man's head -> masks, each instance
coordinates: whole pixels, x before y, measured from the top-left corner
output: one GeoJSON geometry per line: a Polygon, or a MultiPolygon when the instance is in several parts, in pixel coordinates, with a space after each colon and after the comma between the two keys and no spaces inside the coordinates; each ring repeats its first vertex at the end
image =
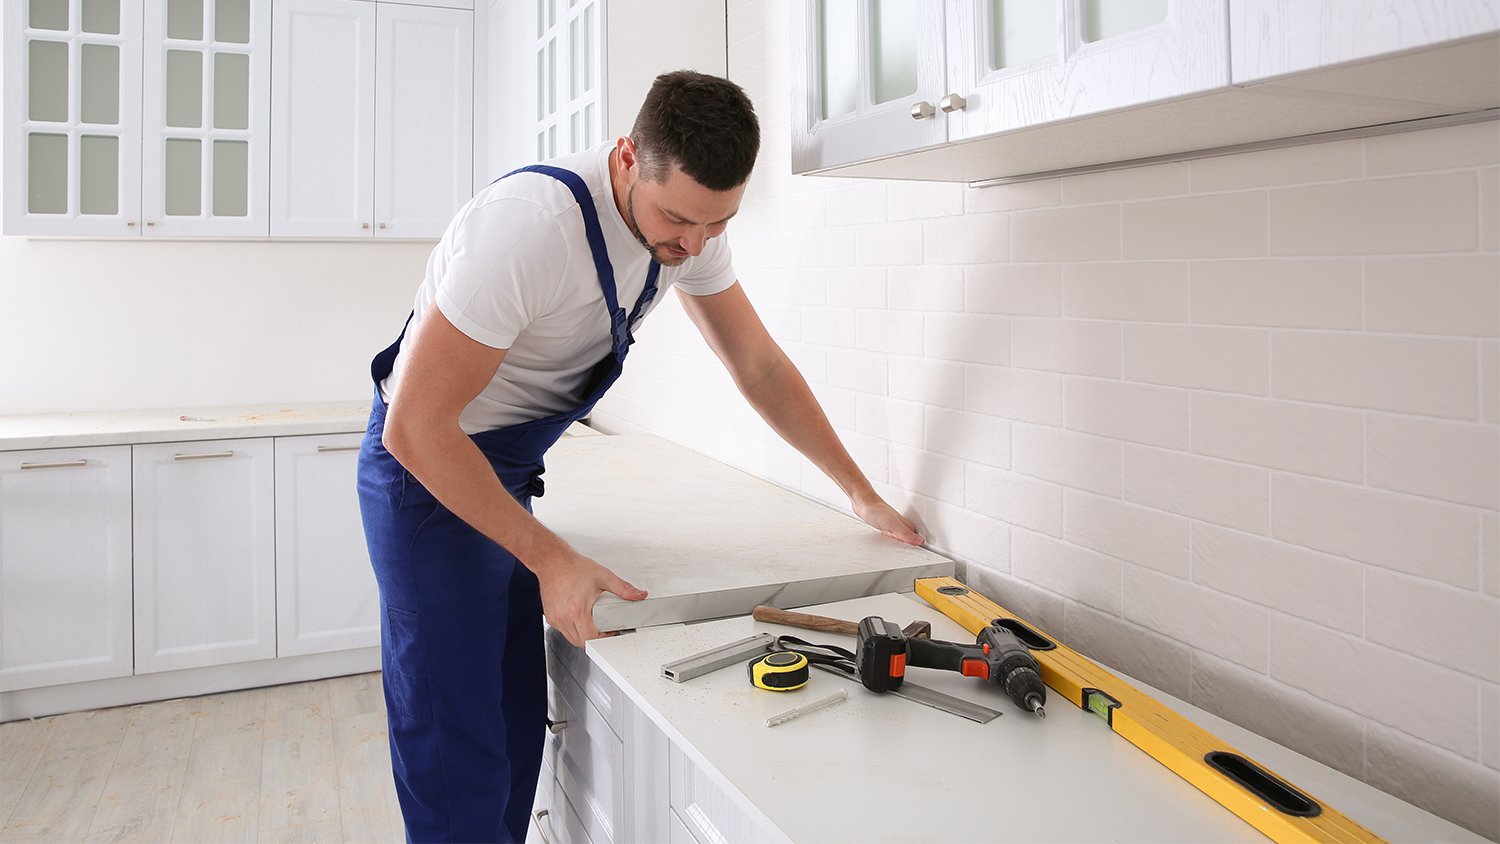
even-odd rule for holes
{"type": "Polygon", "coordinates": [[[722,233],[730,217],[736,214],[759,149],[759,127],[751,102],[739,86],[727,80],[690,71],[676,71],[658,76],[649,92],[629,137],[618,139],[613,157],[615,197],[621,212],[641,243],[664,265],[677,265],[700,253],[708,240],[722,233]]]}

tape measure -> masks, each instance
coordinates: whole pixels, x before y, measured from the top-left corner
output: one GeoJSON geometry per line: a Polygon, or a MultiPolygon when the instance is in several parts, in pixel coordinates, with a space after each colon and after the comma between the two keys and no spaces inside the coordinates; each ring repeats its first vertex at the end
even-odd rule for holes
{"type": "Polygon", "coordinates": [[[787,691],[797,689],[807,684],[809,677],[809,663],[807,657],[797,652],[779,651],[766,654],[756,658],[747,665],[748,674],[753,685],[761,689],[772,691],[787,691]]]}

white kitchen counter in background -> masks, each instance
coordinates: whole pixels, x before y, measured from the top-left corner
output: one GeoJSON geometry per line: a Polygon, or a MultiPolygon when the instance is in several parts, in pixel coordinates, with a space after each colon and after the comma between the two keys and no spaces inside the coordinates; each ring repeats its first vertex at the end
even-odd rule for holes
{"type": "Polygon", "coordinates": [[[364,431],[370,405],[368,400],[349,402],[299,403],[248,406],[192,407],[15,416],[0,416],[0,451],[7,451],[277,436],[291,436],[364,431]]]}

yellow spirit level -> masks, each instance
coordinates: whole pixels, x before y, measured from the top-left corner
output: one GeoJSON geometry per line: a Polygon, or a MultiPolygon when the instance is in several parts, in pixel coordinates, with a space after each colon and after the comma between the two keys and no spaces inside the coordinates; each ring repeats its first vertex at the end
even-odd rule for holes
{"type": "Polygon", "coordinates": [[[937,609],[974,634],[993,623],[1009,629],[1031,648],[1046,685],[1084,710],[1096,713],[1116,732],[1276,842],[1380,842],[1384,840],[1346,816],[1306,794],[1182,716],[967,587],[953,577],[917,578],[915,592],[937,609]]]}

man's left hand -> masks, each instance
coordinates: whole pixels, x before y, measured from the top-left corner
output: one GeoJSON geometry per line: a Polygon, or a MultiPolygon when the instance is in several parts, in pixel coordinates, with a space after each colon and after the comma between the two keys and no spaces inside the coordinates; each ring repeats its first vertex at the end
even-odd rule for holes
{"type": "Polygon", "coordinates": [[[890,538],[919,547],[925,543],[925,539],[908,520],[877,495],[851,502],[855,515],[868,525],[890,538]]]}

